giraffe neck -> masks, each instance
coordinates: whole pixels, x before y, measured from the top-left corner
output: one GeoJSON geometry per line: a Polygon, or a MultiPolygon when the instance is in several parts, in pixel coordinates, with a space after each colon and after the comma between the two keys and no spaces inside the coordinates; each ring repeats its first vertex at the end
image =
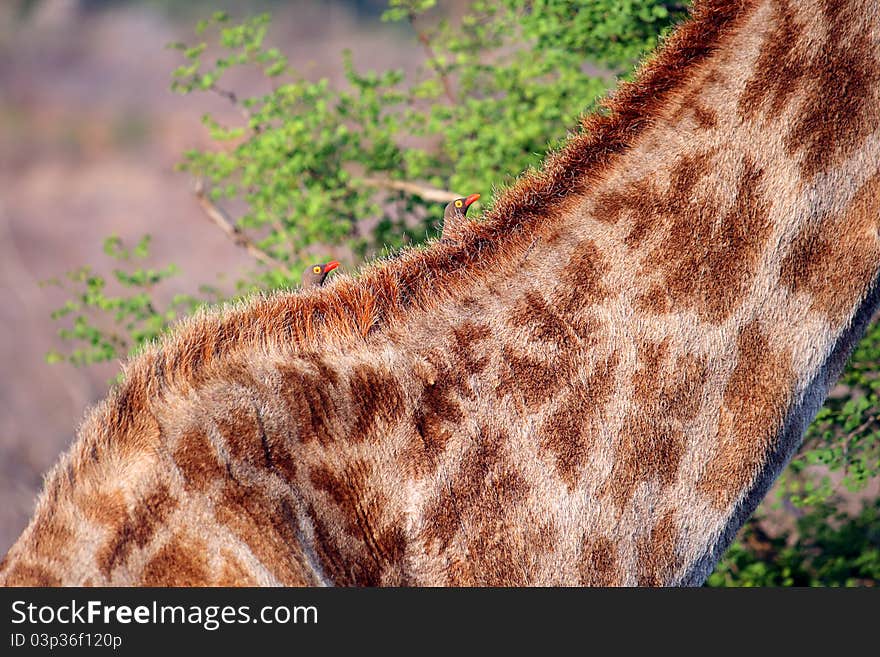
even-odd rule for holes
{"type": "Polygon", "coordinates": [[[50,476],[33,521],[0,567],[4,582],[382,584],[699,584],[783,467],[877,305],[880,197],[880,9],[870,0],[810,3],[718,0],[703,3],[636,80],[610,101],[610,114],[586,119],[586,131],[501,197],[484,222],[463,230],[455,244],[438,244],[308,295],[281,295],[196,319],[128,366],[125,383],[86,422],[74,447],[50,476]]]}

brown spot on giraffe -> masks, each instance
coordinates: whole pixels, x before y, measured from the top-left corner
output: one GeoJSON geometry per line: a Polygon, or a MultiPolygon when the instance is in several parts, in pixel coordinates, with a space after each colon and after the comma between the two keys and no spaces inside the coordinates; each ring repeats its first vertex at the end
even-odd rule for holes
{"type": "Polygon", "coordinates": [[[880,70],[870,36],[857,28],[860,22],[857,8],[854,4],[835,0],[825,0],[821,7],[828,23],[824,38],[806,41],[803,36],[807,28],[796,19],[795,5],[787,0],[778,0],[774,5],[774,27],[768,32],[753,74],[738,101],[739,113],[746,118],[755,118],[763,109],[769,117],[778,117],[792,99],[797,99],[797,112],[788,125],[785,141],[787,152],[793,156],[801,154],[800,168],[803,176],[808,179],[847,158],[876,127],[876,118],[870,115],[870,101],[880,79],[880,70]]]}
{"type": "Polygon", "coordinates": [[[153,587],[182,587],[203,586],[209,579],[206,544],[197,538],[179,533],[174,535],[168,543],[161,547],[145,566],[141,578],[141,585],[153,587]]]}
{"type": "Polygon", "coordinates": [[[650,251],[641,268],[641,275],[648,277],[659,272],[674,309],[693,310],[702,320],[717,324],[725,321],[741,302],[757,272],[758,261],[773,227],[769,219],[769,204],[762,188],[763,170],[746,157],[739,176],[736,195],[732,207],[722,214],[714,203],[704,198],[702,209],[672,214],[665,238],[650,251]],[[693,222],[694,212],[709,219],[701,222],[693,222]],[[719,217],[713,222],[710,217],[719,217]]]}
{"type": "Polygon", "coordinates": [[[686,209],[695,198],[696,188],[700,181],[712,171],[712,160],[718,152],[714,148],[679,156],[671,168],[667,185],[663,192],[655,174],[600,195],[594,207],[595,218],[605,223],[615,224],[625,217],[630,217],[633,223],[623,242],[630,248],[638,248],[651,233],[661,226],[668,224],[673,216],[685,214],[686,209]]]}
{"type": "Polygon", "coordinates": [[[290,500],[268,495],[262,486],[229,482],[223,489],[214,509],[216,519],[247,545],[256,558],[285,586],[311,586],[317,583],[308,566],[297,532],[297,519],[290,500]]]}
{"type": "Polygon", "coordinates": [[[595,365],[586,379],[585,387],[582,393],[569,397],[551,414],[542,427],[541,449],[549,454],[553,461],[559,475],[572,492],[577,485],[581,472],[594,448],[599,429],[598,425],[604,409],[611,398],[615,389],[615,375],[619,362],[619,355],[615,352],[595,365]]]}
{"type": "Polygon", "coordinates": [[[215,418],[215,424],[219,433],[223,438],[233,463],[243,463],[255,468],[262,468],[271,465],[265,442],[265,432],[255,407],[236,404],[225,415],[215,418]]]}
{"type": "Polygon", "coordinates": [[[301,355],[301,360],[305,363],[309,364],[315,371],[318,378],[331,386],[339,385],[341,381],[341,377],[337,369],[330,365],[327,361],[326,357],[317,352],[311,351],[307,351],[301,355]]]}
{"type": "Polygon", "coordinates": [[[58,587],[63,585],[62,580],[41,565],[32,565],[20,562],[13,565],[4,575],[4,586],[49,587],[58,587]]]}
{"type": "Polygon", "coordinates": [[[528,583],[528,542],[545,540],[543,532],[528,531],[522,533],[520,541],[504,540],[507,533],[519,534],[523,530],[509,519],[510,511],[519,506],[529,493],[530,486],[520,472],[505,458],[504,445],[508,440],[506,434],[497,429],[482,426],[473,438],[473,443],[461,458],[459,470],[449,477],[448,486],[440,488],[436,498],[426,509],[421,537],[429,551],[435,553],[444,551],[458,534],[467,545],[468,560],[450,564],[449,576],[467,586],[492,582],[519,585],[528,583]]]}
{"type": "Polygon", "coordinates": [[[617,546],[609,538],[602,536],[591,538],[585,536],[583,542],[579,564],[579,574],[581,586],[614,586],[621,584],[622,574],[618,561],[617,552],[617,546]]]}
{"type": "Polygon", "coordinates": [[[685,94],[672,115],[673,121],[678,123],[689,118],[695,123],[697,128],[703,131],[707,131],[716,127],[718,123],[718,112],[707,104],[704,98],[706,89],[719,81],[719,69],[716,67],[706,71],[691,82],[689,90],[685,94]]]}
{"type": "Polygon", "coordinates": [[[255,586],[257,582],[249,572],[243,563],[228,549],[222,548],[220,551],[220,558],[222,562],[219,576],[211,583],[216,586],[223,587],[227,586],[234,587],[255,586]]]}
{"type": "Polygon", "coordinates": [[[98,551],[96,556],[99,567],[103,575],[109,578],[116,566],[124,564],[132,549],[145,547],[153,537],[157,529],[165,523],[168,517],[180,503],[171,493],[167,485],[161,482],[155,489],[137,502],[132,510],[119,525],[113,527],[111,537],[98,551]]]}
{"type": "Polygon", "coordinates": [[[782,261],[780,271],[780,281],[794,293],[807,293],[811,300],[811,310],[824,313],[836,324],[842,321],[867,291],[867,282],[872,280],[880,261],[880,245],[877,240],[880,226],[880,174],[876,174],[857,191],[853,200],[843,212],[806,223],[793,241],[788,253],[782,261]]]}
{"type": "Polygon", "coordinates": [[[784,142],[790,155],[802,153],[800,165],[803,176],[808,179],[842,162],[854,152],[877,127],[876,101],[878,84],[880,84],[880,67],[876,55],[876,35],[860,30],[860,9],[852,3],[835,0],[823,0],[823,11],[829,23],[825,42],[811,48],[812,64],[806,74],[815,80],[806,89],[800,111],[792,123],[784,142]]]}
{"type": "Polygon", "coordinates": [[[671,581],[671,577],[680,566],[681,558],[676,552],[676,544],[680,533],[673,510],[665,512],[659,519],[648,535],[638,540],[637,547],[638,571],[638,586],[660,586],[671,581]]]}
{"type": "Polygon", "coordinates": [[[290,482],[297,481],[301,463],[301,455],[294,449],[294,445],[287,441],[284,434],[274,430],[265,432],[265,449],[270,469],[280,476],[283,481],[290,482]]]}
{"type": "Polygon", "coordinates": [[[640,208],[656,207],[660,196],[651,179],[640,179],[621,187],[600,193],[596,198],[593,210],[593,215],[597,221],[611,225],[615,224],[628,214],[640,208]]]}
{"type": "Polygon", "coordinates": [[[365,573],[363,564],[359,562],[351,564],[347,562],[347,555],[340,547],[339,541],[334,532],[334,527],[326,522],[318,512],[316,507],[310,503],[307,508],[307,516],[311,518],[314,537],[313,547],[317,560],[326,576],[338,586],[354,586],[363,581],[378,581],[379,578],[375,572],[374,562],[368,560],[367,565],[369,572],[365,573]]]}
{"type": "Polygon", "coordinates": [[[296,481],[298,472],[297,458],[290,443],[283,432],[279,432],[277,427],[268,427],[258,406],[252,405],[245,407],[237,406],[233,407],[231,414],[217,421],[217,426],[224,438],[230,457],[230,462],[222,465],[211,449],[209,453],[207,467],[218,468],[222,479],[235,478],[235,469],[244,463],[258,471],[268,471],[277,475],[284,481],[289,482],[296,481]]]}
{"type": "Polygon", "coordinates": [[[670,313],[673,308],[673,301],[667,289],[663,286],[656,284],[652,284],[646,292],[638,294],[634,301],[634,307],[639,310],[648,314],[659,315],[670,313]]]}
{"type": "MultiPolygon", "coordinates": [[[[155,449],[162,437],[160,426],[153,413],[150,397],[150,392],[156,384],[151,379],[142,380],[132,377],[119,385],[111,395],[112,403],[115,413],[108,418],[97,435],[114,435],[113,450],[124,458],[133,458],[136,454],[155,449]]],[[[89,445],[87,452],[85,450],[77,455],[82,461],[98,461],[109,447],[106,441],[100,439],[89,445]]],[[[82,470],[78,467],[74,467],[71,473],[75,478],[82,470]]],[[[148,372],[153,372],[151,367],[148,372]]]]}
{"type": "Polygon", "coordinates": [[[340,511],[345,521],[345,529],[351,535],[367,540],[367,536],[372,536],[373,525],[377,524],[378,518],[368,509],[361,507],[360,493],[365,486],[368,474],[360,468],[366,467],[365,462],[346,466],[343,472],[338,473],[329,467],[324,465],[313,468],[309,473],[310,481],[317,491],[321,491],[327,494],[335,505],[340,511]]]}
{"type": "Polygon", "coordinates": [[[657,482],[662,489],[670,485],[676,478],[679,463],[684,453],[686,438],[682,430],[674,424],[664,422],[659,426],[649,419],[638,414],[629,415],[622,431],[610,480],[606,485],[605,491],[619,510],[631,499],[638,485],[644,483],[657,482]]]}
{"type": "Polygon", "coordinates": [[[93,494],[94,503],[82,506],[84,516],[90,521],[111,527],[119,526],[124,522],[128,514],[127,504],[120,490],[102,490],[93,494]]]}
{"type": "Polygon", "coordinates": [[[560,283],[555,289],[551,301],[564,314],[573,315],[582,309],[604,300],[610,293],[602,278],[610,269],[610,265],[605,259],[593,240],[584,240],[575,247],[569,260],[558,276],[560,283]]]}
{"type": "Polygon", "coordinates": [[[627,214],[633,218],[634,226],[625,240],[627,246],[638,247],[646,233],[662,223],[666,215],[678,212],[692,201],[697,184],[712,171],[712,160],[717,154],[717,148],[682,154],[674,162],[669,172],[669,180],[662,192],[657,174],[636,180],[622,187],[601,194],[596,201],[596,218],[605,223],[615,224],[627,214]]]}
{"type": "Polygon", "coordinates": [[[716,111],[702,104],[695,104],[692,108],[694,118],[697,124],[700,129],[707,130],[716,127],[718,120],[718,116],[716,111]]]}
{"type": "Polygon", "coordinates": [[[707,496],[716,508],[724,509],[734,502],[733,495],[739,495],[751,483],[768,451],[777,438],[783,421],[783,414],[788,405],[795,379],[789,352],[772,349],[766,331],[756,319],[741,329],[737,342],[739,358],[724,391],[718,426],[717,446],[697,484],[698,491],[707,496]]]}
{"type": "Polygon", "coordinates": [[[650,192],[645,192],[644,199],[646,204],[642,205],[636,204],[630,207],[637,211],[633,213],[633,223],[624,240],[626,246],[633,249],[639,247],[650,233],[655,229],[662,216],[665,214],[664,204],[651,185],[650,192]]]}
{"type": "Polygon", "coordinates": [[[479,343],[490,338],[494,332],[488,324],[465,320],[452,327],[453,347],[457,356],[460,361],[461,379],[465,379],[469,375],[482,373],[488,367],[489,361],[488,357],[477,355],[476,349],[479,343]]]}
{"type": "Polygon", "coordinates": [[[708,366],[705,359],[690,354],[678,356],[671,368],[670,346],[668,338],[658,343],[646,343],[640,346],[638,357],[639,368],[633,377],[633,403],[615,443],[615,459],[611,474],[603,489],[618,509],[622,509],[630,500],[638,484],[655,482],[662,489],[676,481],[680,461],[684,453],[686,442],[685,426],[698,413],[708,373],[708,366]]]}
{"type": "Polygon", "coordinates": [[[360,442],[370,438],[377,439],[381,437],[376,435],[377,425],[392,423],[403,402],[403,390],[395,377],[390,373],[381,369],[364,364],[353,367],[350,384],[354,421],[352,429],[347,435],[347,439],[352,442],[360,442]]]}
{"type": "Polygon", "coordinates": [[[517,399],[521,398],[529,410],[534,410],[551,399],[556,394],[558,377],[565,377],[565,370],[560,368],[558,364],[552,361],[539,360],[533,357],[518,354],[512,347],[505,345],[502,349],[502,355],[505,366],[499,377],[499,385],[496,389],[496,395],[500,398],[513,393],[517,399]]]}
{"type": "Polygon", "coordinates": [[[441,385],[430,384],[425,387],[419,406],[412,417],[413,429],[410,444],[401,457],[404,467],[413,476],[424,476],[433,472],[452,434],[448,429],[444,428],[444,422],[456,422],[464,418],[459,404],[447,398],[447,388],[441,385]]]}
{"type": "Polygon", "coordinates": [[[530,290],[517,302],[507,319],[512,326],[527,330],[528,338],[537,342],[546,343],[552,343],[559,347],[565,347],[571,340],[571,330],[565,323],[558,312],[551,305],[546,302],[541,294],[534,290],[530,290]]]}
{"type": "Polygon", "coordinates": [[[497,499],[486,498],[482,500],[482,492],[498,484],[512,486],[507,493],[513,496],[510,501],[522,500],[527,491],[515,473],[502,471],[502,434],[483,427],[462,459],[459,471],[450,480],[448,490],[442,490],[437,498],[426,513],[425,532],[423,537],[429,545],[442,549],[449,544],[453,537],[461,528],[461,512],[471,511],[473,506],[483,502],[488,504],[497,503],[497,499]]]}
{"type": "Polygon", "coordinates": [[[41,517],[35,523],[34,532],[40,536],[40,540],[35,549],[35,555],[50,559],[63,559],[71,542],[75,537],[74,532],[56,517],[41,517]]]}
{"type": "Polygon", "coordinates": [[[173,453],[173,459],[180,470],[184,480],[184,486],[189,490],[204,492],[212,483],[223,478],[226,472],[207,434],[200,427],[193,427],[184,431],[180,437],[173,453]]]}
{"type": "Polygon", "coordinates": [[[431,374],[421,376],[423,388],[412,416],[412,429],[409,443],[400,456],[406,471],[413,477],[422,477],[435,471],[439,459],[452,435],[449,427],[460,421],[464,416],[462,401],[476,399],[469,378],[483,373],[489,364],[488,358],[476,355],[475,346],[490,336],[491,331],[487,325],[466,320],[452,328],[451,359],[439,351],[432,351],[427,355],[431,374]]]}
{"type": "MultiPolygon", "coordinates": [[[[384,517],[389,498],[369,484],[369,467],[364,461],[350,463],[340,474],[325,466],[318,466],[310,471],[309,478],[316,490],[325,493],[336,508],[327,510],[325,523],[330,522],[344,531],[347,536],[338,536],[334,539],[326,539],[335,545],[329,549],[340,555],[348,565],[352,584],[372,586],[393,583],[396,577],[399,584],[402,576],[405,541],[402,528],[395,522],[386,525],[384,517]]],[[[325,550],[330,546],[324,545],[325,550]]]]}
{"type": "Polygon", "coordinates": [[[777,0],[773,4],[773,22],[762,47],[752,74],[738,100],[738,112],[743,118],[755,119],[763,109],[772,117],[778,116],[792,97],[797,97],[799,82],[806,73],[803,62],[804,58],[800,51],[803,28],[796,19],[796,13],[789,0],[777,0]]]}
{"type": "Polygon", "coordinates": [[[338,400],[346,398],[336,394],[336,384],[331,376],[319,368],[316,374],[296,364],[278,366],[282,384],[282,391],[288,412],[295,421],[298,431],[298,441],[305,443],[316,441],[325,446],[332,444],[336,439],[333,426],[338,416],[345,410],[338,406],[338,400]]]}

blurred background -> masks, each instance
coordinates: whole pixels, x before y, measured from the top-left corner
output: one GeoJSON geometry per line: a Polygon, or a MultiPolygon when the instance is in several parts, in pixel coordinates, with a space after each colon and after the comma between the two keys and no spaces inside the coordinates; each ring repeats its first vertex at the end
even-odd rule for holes
{"type": "MultiPolygon", "coordinates": [[[[173,170],[187,149],[208,147],[210,137],[199,119],[208,110],[220,117],[235,115],[235,110],[216,97],[181,96],[170,91],[171,73],[182,61],[179,53],[164,46],[191,37],[197,20],[224,6],[223,2],[52,0],[21,2],[0,1],[0,359],[3,369],[0,391],[0,554],[5,552],[28,521],[43,475],[70,442],[87,406],[105,395],[119,361],[76,367],[68,363],[47,364],[46,353],[65,348],[49,315],[71,297],[65,290],[43,283],[87,263],[106,272],[113,268],[101,248],[106,237],[114,234],[132,243],[149,233],[162,263],[179,262],[181,272],[155,292],[161,301],[210,281],[221,287],[254,262],[207,219],[193,194],[191,175],[173,170]]],[[[342,48],[351,48],[377,67],[416,65],[420,57],[406,28],[379,21],[385,2],[318,0],[309,2],[226,2],[242,15],[268,9],[273,12],[272,37],[298,67],[315,77],[342,80],[342,48]]]]}
{"type": "MultiPolygon", "coordinates": [[[[0,555],[26,527],[45,473],[71,441],[87,407],[105,396],[124,356],[200,304],[264,289],[298,284],[303,264],[336,257],[347,267],[434,234],[446,197],[481,192],[485,200],[566,136],[566,131],[684,15],[689,2],[672,0],[558,0],[543,2],[540,14],[521,1],[433,0],[0,0],[0,364],[0,555]],[[262,12],[271,12],[271,20],[246,21],[262,12]]],[[[875,323],[807,437],[804,447],[710,578],[709,585],[875,585],[880,577],[880,377],[880,330],[875,323]]]]}

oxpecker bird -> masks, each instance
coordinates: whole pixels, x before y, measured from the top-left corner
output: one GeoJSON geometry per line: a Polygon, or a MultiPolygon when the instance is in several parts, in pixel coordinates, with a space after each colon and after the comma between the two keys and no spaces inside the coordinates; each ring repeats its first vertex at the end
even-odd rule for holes
{"type": "Polygon", "coordinates": [[[453,200],[447,205],[445,209],[441,236],[441,240],[454,239],[454,235],[461,227],[466,219],[467,211],[470,205],[480,198],[480,194],[472,194],[469,196],[453,200]]]}
{"type": "Polygon", "coordinates": [[[340,263],[336,260],[321,264],[315,264],[306,268],[303,273],[301,280],[303,288],[320,287],[324,283],[329,272],[337,268],[340,263]]]}

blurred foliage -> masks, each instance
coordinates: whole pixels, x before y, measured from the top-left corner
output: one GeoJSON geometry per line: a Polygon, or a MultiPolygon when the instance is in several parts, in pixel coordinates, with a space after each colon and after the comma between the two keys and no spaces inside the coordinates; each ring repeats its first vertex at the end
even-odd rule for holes
{"type": "Polygon", "coordinates": [[[880,499],[864,505],[859,515],[851,516],[838,510],[834,504],[818,503],[797,519],[796,528],[771,537],[754,518],[748,521],[734,543],[708,579],[707,586],[875,586],[880,579],[880,499]]]}
{"type": "Polygon", "coordinates": [[[787,494],[795,506],[810,506],[827,502],[835,497],[841,489],[853,492],[862,490],[868,482],[880,473],[880,423],[877,418],[880,410],[878,367],[880,360],[880,324],[875,322],[870,325],[864,337],[856,347],[838,384],[839,389],[844,391],[828,398],[806,433],[803,449],[793,459],[782,480],[787,494]],[[832,485],[832,478],[826,475],[818,479],[806,468],[820,464],[836,475],[837,483],[832,485]]]}
{"type": "MultiPolygon", "coordinates": [[[[224,10],[244,12],[272,11],[286,6],[319,2],[323,4],[334,4],[344,6],[361,16],[378,16],[382,11],[385,4],[384,0],[69,0],[82,12],[98,12],[116,9],[127,6],[139,6],[161,11],[166,15],[179,20],[186,20],[194,16],[209,13],[213,10],[224,10]]],[[[19,19],[27,20],[39,10],[46,0],[2,0],[6,2],[11,2],[19,19]]]]}
{"type": "Polygon", "coordinates": [[[178,318],[191,313],[205,303],[220,301],[220,295],[216,289],[207,285],[199,287],[200,296],[175,295],[166,308],[158,309],[152,294],[153,288],[179,272],[174,263],[158,270],[141,268],[137,263],[148,258],[150,236],[145,236],[130,250],[118,236],[111,236],[104,241],[104,253],[119,265],[113,269],[112,281],[122,292],[117,295],[108,293],[108,280],[86,265],[66,274],[66,282],[55,279],[43,283],[66,288],[74,295],[51,314],[53,320],[66,319],[66,326],[58,330],[59,337],[72,345],[68,352],[50,351],[46,358],[49,363],[68,362],[80,366],[117,359],[134,352],[167,328],[178,318]]]}
{"type": "MultiPolygon", "coordinates": [[[[363,71],[354,52],[342,54],[346,85],[335,87],[326,79],[310,80],[295,69],[282,51],[266,43],[271,19],[264,14],[236,22],[222,11],[197,24],[195,42],[170,45],[181,53],[182,64],[173,72],[172,89],[181,94],[209,93],[236,110],[241,120],[227,124],[211,113],[202,120],[216,147],[186,152],[180,168],[201,182],[210,201],[219,206],[243,208],[234,221],[243,236],[268,257],[236,283],[236,294],[297,285],[303,265],[335,257],[350,266],[435,235],[444,205],[389,187],[386,181],[411,182],[464,194],[480,191],[484,196],[540,161],[615,82],[615,74],[628,76],[639,57],[650,50],[686,11],[686,3],[657,0],[474,0],[456,23],[437,16],[434,0],[390,0],[382,19],[407,24],[426,63],[412,79],[399,70],[363,71]],[[227,84],[231,71],[262,78],[265,92],[246,97],[227,84]]],[[[875,324],[857,349],[841,381],[844,393],[829,399],[805,437],[805,444],[763,506],[782,504],[801,509],[796,528],[757,542],[764,506],[755,514],[709,580],[710,585],[864,584],[877,582],[878,514],[876,503],[854,519],[840,513],[841,491],[859,491],[878,475],[878,411],[876,364],[880,355],[880,329],[875,324]]],[[[178,296],[159,308],[153,290],[178,271],[175,266],[146,270],[139,264],[147,254],[148,239],[129,250],[116,236],[105,243],[105,252],[118,263],[110,282],[85,267],[69,274],[65,284],[73,296],[53,317],[66,323],[59,334],[70,346],[68,353],[52,352],[48,359],[81,365],[122,358],[201,305],[222,300],[219,290],[205,285],[196,295],[178,296]]]]}

